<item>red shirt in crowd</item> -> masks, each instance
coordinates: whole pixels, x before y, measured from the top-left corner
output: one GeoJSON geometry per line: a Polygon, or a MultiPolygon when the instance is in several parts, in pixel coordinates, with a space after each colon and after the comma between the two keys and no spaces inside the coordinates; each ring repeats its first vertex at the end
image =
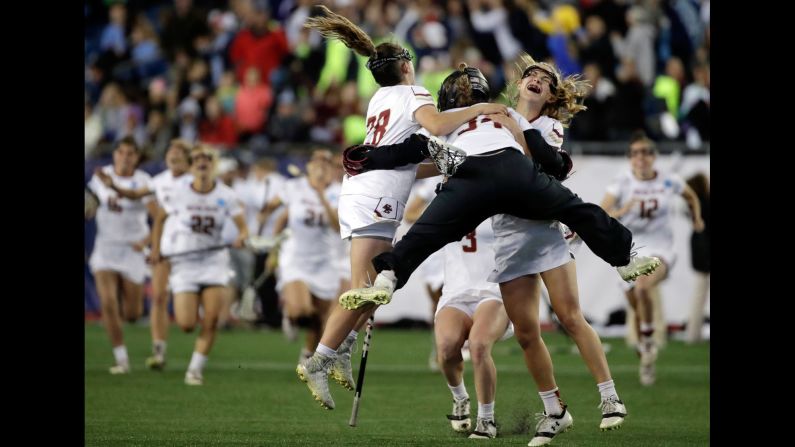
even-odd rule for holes
{"type": "Polygon", "coordinates": [[[270,84],[270,72],[278,66],[289,51],[286,37],[282,28],[277,29],[257,36],[248,29],[241,30],[235,37],[230,47],[229,54],[231,63],[236,66],[236,76],[239,83],[244,84],[246,70],[251,66],[258,68],[261,74],[261,83],[270,84]]]}

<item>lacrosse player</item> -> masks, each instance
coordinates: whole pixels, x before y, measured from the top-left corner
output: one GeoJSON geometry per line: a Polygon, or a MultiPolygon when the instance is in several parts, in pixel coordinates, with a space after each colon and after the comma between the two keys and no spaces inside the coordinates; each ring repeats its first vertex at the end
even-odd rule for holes
{"type": "MultiPolygon", "coordinates": [[[[171,199],[173,192],[180,183],[189,184],[192,180],[192,176],[188,173],[191,145],[187,141],[179,139],[173,139],[165,155],[167,169],[155,176],[149,185],[141,185],[136,189],[126,189],[115,183],[110,176],[100,176],[101,180],[121,197],[125,197],[134,200],[154,194],[158,204],[162,208],[164,203],[171,199]]],[[[146,359],[146,367],[155,370],[162,370],[165,365],[169,318],[168,317],[168,302],[169,298],[168,283],[170,265],[168,259],[163,258],[152,265],[152,299],[150,311],[150,319],[152,342],[152,355],[146,359]]],[[[175,226],[173,220],[166,222],[161,242],[161,251],[169,253],[175,226]]]]}
{"type": "MultiPolygon", "coordinates": [[[[339,40],[359,54],[368,57],[367,67],[380,87],[368,104],[366,143],[374,146],[397,143],[424,127],[435,135],[444,135],[481,114],[505,112],[505,106],[494,104],[482,104],[455,113],[441,114],[435,109],[431,94],[424,88],[416,85],[412,57],[407,50],[394,43],[383,43],[376,46],[368,35],[346,18],[321,6],[325,15],[308,19],[305,26],[318,31],[325,37],[339,40]]],[[[403,213],[416,172],[416,166],[412,165],[393,170],[366,173],[344,179],[339,204],[339,215],[342,239],[351,239],[351,287],[363,287],[376,275],[369,262],[376,254],[389,250],[403,213]]],[[[328,389],[328,377],[329,371],[336,377],[344,376],[350,368],[350,349],[356,340],[357,328],[361,328],[374,310],[372,306],[354,311],[347,311],[335,305],[315,354],[295,369],[302,381],[306,382],[315,399],[326,409],[334,409],[334,403],[328,389]]]]}
{"type": "Polygon", "coordinates": [[[222,226],[227,218],[232,218],[239,232],[232,246],[241,247],[249,235],[242,208],[234,192],[216,178],[218,152],[200,144],[193,148],[190,155],[192,182],[176,188],[155,219],[152,252],[153,261],[157,262],[163,257],[169,257],[171,264],[169,281],[174,297],[175,318],[180,328],[190,333],[197,324],[199,304],[203,310],[202,326],[185,376],[185,383],[189,385],[203,385],[203,370],[215,338],[219,315],[231,273],[229,254],[222,240],[222,226]],[[167,220],[174,220],[175,230],[169,253],[162,250],[160,237],[167,220]]]}
{"type": "Polygon", "coordinates": [[[497,373],[491,353],[494,343],[511,335],[513,330],[504,306],[498,285],[486,280],[494,269],[494,248],[495,239],[490,220],[486,220],[460,241],[447,244],[440,252],[444,261],[444,284],[440,301],[435,316],[435,337],[441,365],[448,387],[453,395],[453,412],[448,417],[454,431],[465,432],[471,427],[470,412],[470,400],[463,379],[464,360],[461,351],[465,341],[469,340],[478,404],[477,422],[470,438],[490,439],[496,437],[497,431],[494,419],[497,373]]]}
{"type": "Polygon", "coordinates": [[[135,200],[121,197],[103,182],[102,177],[111,178],[113,182],[127,189],[151,188],[151,177],[144,172],[136,169],[140,156],[140,150],[132,137],[126,137],[118,142],[113,152],[113,164],[97,170],[87,186],[98,200],[100,206],[96,209],[97,231],[94,247],[89,262],[96,281],[97,291],[101,301],[103,322],[111,342],[116,364],[109,369],[111,374],[126,374],[130,372],[128,353],[123,341],[122,317],[129,322],[135,322],[143,310],[143,287],[147,269],[145,257],[143,250],[150,240],[150,233],[147,223],[147,212],[154,217],[157,207],[152,197],[148,196],[135,200]],[[122,293],[122,309],[119,308],[118,291],[122,293]]]}
{"type": "Polygon", "coordinates": [[[671,220],[674,196],[682,196],[690,207],[694,231],[701,232],[704,227],[699,199],[696,194],[678,175],[655,169],[657,150],[653,142],[641,131],[632,137],[627,154],[630,160],[630,168],[619,174],[609,186],[601,204],[604,209],[631,229],[641,253],[657,256],[663,261],[661,267],[651,275],[629,284],[622,283],[622,287],[639,323],[636,327],[638,334],[638,351],[640,355],[639,379],[642,385],[648,386],[653,384],[656,378],[655,367],[657,348],[653,335],[654,307],[651,300],[651,290],[665,278],[675,262],[675,254],[673,250],[673,230],[671,220]]]}
{"type": "MultiPolygon", "coordinates": [[[[285,224],[273,229],[276,234],[288,228],[291,234],[280,247],[277,274],[277,290],[281,296],[283,313],[294,326],[300,318],[309,318],[311,321],[299,362],[310,356],[314,351],[334,300],[338,296],[339,284],[339,274],[335,259],[338,253],[339,226],[337,212],[338,190],[332,182],[331,173],[331,153],[326,150],[315,150],[306,166],[307,174],[287,181],[277,197],[285,205],[287,217],[281,221],[285,224]]],[[[345,378],[346,386],[353,390],[353,379],[349,369],[345,378]]]]}
{"type": "MultiPolygon", "coordinates": [[[[468,157],[456,174],[445,183],[434,201],[394,250],[377,256],[373,262],[379,274],[373,287],[346,292],[339,299],[344,308],[357,308],[367,303],[382,304],[388,303],[395,288],[402,287],[417,265],[443,242],[466,234],[466,230],[490,216],[504,213],[523,218],[561,219],[580,233],[595,253],[618,268],[622,278],[627,281],[654,270],[660,263],[657,258],[635,257],[630,253],[632,238],[630,231],[595,205],[586,203],[560,184],[572,167],[569,158],[546,142],[540,132],[518,113],[510,109],[511,118],[520,124],[518,135],[491,116],[473,120],[453,132],[447,139],[464,150],[468,157]],[[521,153],[533,153],[514,139],[518,138],[536,152],[532,161],[521,153]],[[537,163],[547,172],[539,171],[537,163]]],[[[517,338],[524,351],[528,368],[533,375],[546,410],[529,445],[547,445],[556,434],[571,426],[573,419],[560,399],[548,354],[540,335],[538,290],[530,293],[534,300],[526,300],[527,291],[511,287],[510,280],[557,267],[570,261],[569,252],[556,223],[507,222],[498,216],[494,221],[496,238],[496,269],[492,281],[501,282],[506,311],[516,326],[517,338]],[[524,248],[534,248],[523,238],[528,225],[535,225],[537,237],[549,233],[535,248],[539,253],[527,253],[524,248]],[[538,225],[551,226],[546,230],[538,225]]],[[[488,84],[480,71],[463,65],[443,82],[439,95],[440,110],[470,105],[488,99],[488,84]]],[[[415,137],[402,144],[373,149],[410,160],[411,150],[418,151],[417,158],[425,156],[421,142],[415,137]]],[[[603,423],[622,422],[623,416],[617,411],[603,416],[603,423]]],[[[535,73],[523,86],[538,87],[539,78],[535,73]]],[[[609,380],[606,389],[614,388],[609,380]]]]}

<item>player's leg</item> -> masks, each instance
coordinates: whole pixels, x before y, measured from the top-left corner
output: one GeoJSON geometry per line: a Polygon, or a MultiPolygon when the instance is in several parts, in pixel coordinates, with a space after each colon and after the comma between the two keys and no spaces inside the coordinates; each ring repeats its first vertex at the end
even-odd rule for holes
{"type": "Polygon", "coordinates": [[[472,325],[472,320],[467,313],[453,306],[445,306],[436,314],[434,328],[437,351],[440,365],[448,387],[453,395],[453,407],[452,414],[448,415],[453,430],[461,432],[467,431],[471,428],[470,409],[470,398],[465,386],[463,374],[464,362],[461,353],[461,349],[472,325]]]}
{"type": "Polygon", "coordinates": [[[540,295],[540,277],[536,274],[523,276],[499,284],[504,305],[509,318],[514,324],[515,337],[523,350],[526,365],[536,384],[545,409],[543,418],[538,421],[535,434],[529,445],[536,446],[548,444],[554,436],[568,429],[573,423],[573,418],[561,399],[554,377],[551,358],[540,333],[539,309],[540,295]]]}
{"type": "Polygon", "coordinates": [[[492,356],[493,345],[504,335],[509,324],[508,316],[501,301],[492,299],[481,302],[477,307],[473,316],[473,324],[469,334],[469,342],[478,402],[478,411],[476,427],[469,438],[495,438],[497,434],[494,414],[496,394],[497,372],[492,356]]]}
{"type": "Polygon", "coordinates": [[[150,322],[152,341],[152,349],[153,355],[146,360],[146,365],[151,369],[162,370],[165,365],[165,359],[167,343],[169,322],[168,311],[168,301],[169,297],[168,284],[168,279],[170,271],[170,261],[164,260],[152,266],[152,298],[150,310],[150,322]]]}
{"type": "Polygon", "coordinates": [[[214,343],[218,331],[221,308],[224,303],[224,295],[228,293],[226,285],[215,285],[204,288],[199,294],[196,302],[200,304],[203,310],[203,316],[200,331],[195,343],[192,355],[185,377],[185,383],[189,385],[203,385],[203,370],[206,364],[209,353],[214,343]]]}
{"type": "Polygon", "coordinates": [[[663,262],[660,267],[649,276],[638,278],[631,291],[635,302],[635,311],[638,322],[637,328],[638,332],[638,351],[640,355],[640,364],[639,375],[642,385],[652,385],[656,380],[656,370],[655,365],[658,352],[658,347],[654,339],[654,308],[652,300],[652,290],[667,276],[668,266],[663,262]]]}
{"type": "Polygon", "coordinates": [[[94,274],[97,291],[100,298],[102,313],[102,319],[104,326],[112,345],[115,361],[115,365],[110,368],[110,374],[122,374],[130,372],[128,354],[123,340],[122,321],[118,301],[121,276],[118,272],[109,270],[98,270],[93,272],[94,274]]]}
{"type": "Polygon", "coordinates": [[[602,416],[600,428],[604,430],[614,429],[621,426],[626,415],[626,409],[616,390],[599,336],[585,319],[580,309],[576,273],[576,264],[574,260],[563,265],[542,273],[541,276],[547,288],[552,306],[555,313],[566,331],[574,340],[585,363],[595,380],[600,393],[602,416]]]}

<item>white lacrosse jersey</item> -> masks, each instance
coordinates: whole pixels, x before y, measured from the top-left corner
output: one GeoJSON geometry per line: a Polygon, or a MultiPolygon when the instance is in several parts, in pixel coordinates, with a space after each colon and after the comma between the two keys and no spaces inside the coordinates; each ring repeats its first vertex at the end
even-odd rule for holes
{"type": "Polygon", "coordinates": [[[172,253],[162,253],[166,255],[195,250],[221,245],[225,242],[222,238],[222,229],[226,220],[232,217],[244,214],[238,198],[232,189],[217,179],[213,189],[206,193],[200,193],[194,190],[192,183],[180,184],[173,191],[173,198],[163,205],[168,215],[167,221],[172,219],[176,222],[175,226],[172,253]]]}
{"type": "Polygon", "coordinates": [[[663,172],[658,170],[654,178],[646,181],[639,180],[632,174],[631,169],[627,169],[615,178],[613,182],[607,187],[607,192],[617,198],[617,207],[621,207],[633,198],[641,200],[619,219],[633,234],[633,240],[637,246],[646,246],[660,248],[665,248],[673,246],[673,230],[671,220],[675,197],[682,194],[685,184],[682,178],[676,174],[663,172]]]}
{"type": "MultiPolygon", "coordinates": [[[[149,230],[147,223],[147,211],[146,204],[153,200],[153,196],[149,195],[137,200],[122,198],[112,189],[104,185],[98,177],[94,174],[87,186],[99,198],[99,206],[96,213],[97,232],[96,237],[96,243],[127,243],[140,241],[148,234],[149,230]]],[[[115,185],[123,189],[136,190],[142,188],[152,189],[151,183],[152,179],[150,175],[140,170],[135,170],[132,176],[123,177],[116,174],[112,165],[107,165],[101,170],[112,178],[115,185]]]]}
{"type": "MultiPolygon", "coordinates": [[[[468,156],[480,154],[499,149],[510,147],[524,153],[521,144],[516,141],[512,133],[506,128],[483,115],[481,115],[456,128],[452,133],[446,136],[446,141],[465,151],[468,156]]],[[[531,125],[520,114],[509,108],[510,116],[518,121],[524,131],[531,125]]],[[[455,108],[444,112],[452,112],[465,109],[466,108],[455,108]]]]}
{"type": "Polygon", "coordinates": [[[157,202],[161,207],[172,198],[173,192],[178,186],[180,184],[190,184],[193,179],[193,175],[187,172],[178,177],[175,177],[170,169],[166,169],[152,178],[152,184],[157,202]]]}
{"type": "MultiPolygon", "coordinates": [[[[293,259],[299,259],[303,262],[315,264],[319,262],[332,264],[338,253],[337,241],[341,236],[329,226],[329,218],[316,192],[310,185],[306,176],[293,179],[287,180],[278,196],[287,208],[289,214],[287,227],[291,232],[290,237],[286,239],[282,246],[281,256],[287,256],[293,259]]],[[[332,208],[338,208],[338,191],[333,183],[324,192],[326,199],[332,208]]]]}
{"type": "Polygon", "coordinates": [[[541,115],[529,122],[516,112],[510,109],[512,118],[513,116],[519,122],[521,130],[535,129],[539,131],[547,144],[554,147],[561,148],[564,138],[564,133],[563,126],[559,120],[545,115],[541,115]],[[522,119],[521,120],[517,119],[514,114],[522,119]]]}
{"type": "MultiPolygon", "coordinates": [[[[261,180],[257,180],[252,173],[247,179],[240,183],[235,184],[235,190],[245,207],[246,220],[250,234],[256,235],[260,225],[257,219],[257,215],[264,205],[276,197],[283,188],[286,180],[281,174],[274,172],[268,174],[261,180]]],[[[275,222],[282,210],[281,207],[272,212],[266,221],[262,231],[259,235],[272,235],[275,222]]]]}
{"type": "MultiPolygon", "coordinates": [[[[428,105],[436,107],[432,97],[425,87],[404,85],[380,87],[369,102],[366,121],[367,135],[364,144],[379,146],[400,143],[419,130],[421,126],[416,120],[414,114],[418,108],[428,105]]],[[[343,180],[342,195],[362,195],[375,198],[390,197],[396,199],[405,205],[408,200],[410,190],[415,178],[417,165],[408,165],[391,170],[378,170],[365,172],[353,177],[346,175],[343,180]]]]}
{"type": "Polygon", "coordinates": [[[487,279],[495,267],[494,248],[495,239],[490,220],[488,219],[483,222],[472,232],[467,235],[460,241],[447,244],[443,249],[445,261],[444,271],[445,275],[441,299],[438,307],[440,308],[452,299],[477,300],[489,297],[501,297],[498,283],[490,283],[487,279]]]}

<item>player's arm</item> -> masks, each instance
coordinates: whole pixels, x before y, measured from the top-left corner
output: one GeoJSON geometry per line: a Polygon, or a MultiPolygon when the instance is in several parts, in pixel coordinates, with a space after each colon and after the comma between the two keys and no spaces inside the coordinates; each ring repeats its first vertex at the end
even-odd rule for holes
{"type": "Polygon", "coordinates": [[[160,246],[164,223],[168,216],[166,210],[161,207],[158,207],[153,217],[153,227],[151,233],[151,250],[150,259],[153,264],[155,264],[161,261],[160,246]]]}
{"type": "Polygon", "coordinates": [[[419,163],[416,175],[416,179],[423,179],[440,175],[439,171],[435,164],[431,163],[419,163]]]}
{"type": "Polygon", "coordinates": [[[284,231],[287,226],[289,219],[289,212],[286,208],[276,219],[274,223],[273,233],[275,237],[279,235],[284,231]]]}
{"type": "Polygon", "coordinates": [[[610,193],[606,193],[600,205],[611,217],[615,218],[619,218],[629,212],[634,204],[638,202],[638,198],[633,198],[626,203],[623,207],[617,208],[618,198],[610,193]]]}
{"type": "Polygon", "coordinates": [[[333,208],[326,198],[324,192],[325,191],[318,191],[318,196],[321,203],[323,207],[329,222],[331,228],[338,232],[340,231],[339,219],[337,209],[333,208]]]}
{"type": "Polygon", "coordinates": [[[260,234],[267,220],[273,212],[280,207],[283,203],[280,197],[276,196],[270,201],[265,203],[257,215],[257,221],[259,222],[260,226],[259,230],[256,234],[260,234]]]}
{"type": "MultiPolygon", "coordinates": [[[[144,238],[138,241],[133,243],[133,247],[135,251],[141,251],[150,244],[153,233],[151,230],[144,238]]],[[[149,214],[150,218],[154,221],[158,213],[158,204],[153,200],[149,200],[145,205],[149,214]]]]}
{"type": "Polygon", "coordinates": [[[248,239],[249,235],[249,231],[243,213],[232,216],[232,219],[238,230],[238,235],[236,239],[233,243],[233,247],[237,248],[241,248],[244,246],[244,242],[248,239]]]}
{"type": "Polygon", "coordinates": [[[689,185],[685,184],[681,195],[688,204],[693,220],[693,227],[694,231],[699,232],[703,231],[705,226],[701,214],[701,205],[697,195],[689,185]]]}
{"type": "Polygon", "coordinates": [[[409,204],[406,208],[404,212],[404,218],[407,222],[411,223],[416,222],[426,208],[428,203],[420,197],[415,197],[409,204]]]}
{"type": "Polygon", "coordinates": [[[427,104],[418,108],[414,113],[415,121],[434,135],[440,136],[449,134],[461,125],[482,114],[484,115],[501,113],[507,115],[508,111],[506,106],[501,104],[485,103],[481,103],[458,111],[441,113],[431,104],[427,104]]]}
{"type": "Polygon", "coordinates": [[[136,189],[135,190],[122,188],[114,183],[112,177],[104,172],[101,168],[96,168],[95,173],[102,183],[116,192],[121,197],[136,200],[154,193],[154,191],[150,190],[148,186],[136,189]]]}
{"type": "Polygon", "coordinates": [[[404,165],[420,163],[429,156],[427,145],[428,138],[420,134],[412,134],[410,137],[399,143],[379,146],[357,145],[349,147],[343,151],[343,166],[347,174],[353,176],[370,170],[387,169],[393,169],[404,165]]]}

